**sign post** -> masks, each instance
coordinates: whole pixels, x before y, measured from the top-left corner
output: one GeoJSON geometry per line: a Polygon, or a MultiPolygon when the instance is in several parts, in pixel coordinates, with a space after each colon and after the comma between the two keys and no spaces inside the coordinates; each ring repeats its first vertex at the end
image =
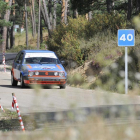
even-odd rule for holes
{"type": "Polygon", "coordinates": [[[134,46],[135,44],[135,30],[133,29],[119,29],[118,32],[118,46],[123,47],[125,47],[125,94],[129,93],[128,92],[128,56],[127,47],[130,46],[134,46]]]}
{"type": "Polygon", "coordinates": [[[129,93],[128,92],[128,56],[127,47],[125,47],[125,94],[129,93]]]}

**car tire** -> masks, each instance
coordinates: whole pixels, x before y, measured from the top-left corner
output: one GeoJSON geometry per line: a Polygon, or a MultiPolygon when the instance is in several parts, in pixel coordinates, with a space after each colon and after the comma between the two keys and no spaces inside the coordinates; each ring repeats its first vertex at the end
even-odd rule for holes
{"type": "Polygon", "coordinates": [[[13,86],[17,86],[18,81],[15,80],[12,72],[11,74],[11,85],[13,86]]]}
{"type": "Polygon", "coordinates": [[[62,85],[61,84],[60,89],[65,89],[66,88],[66,84],[62,85]]]}
{"type": "Polygon", "coordinates": [[[21,88],[24,88],[25,86],[24,79],[22,75],[21,76],[20,81],[21,79],[20,84],[21,88]]]}

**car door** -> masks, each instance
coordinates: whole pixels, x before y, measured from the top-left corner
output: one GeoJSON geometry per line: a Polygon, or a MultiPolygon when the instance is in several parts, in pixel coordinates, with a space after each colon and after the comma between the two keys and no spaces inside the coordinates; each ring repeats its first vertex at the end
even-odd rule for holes
{"type": "Polygon", "coordinates": [[[16,57],[13,64],[13,75],[16,80],[17,78],[17,68],[18,62],[17,64],[20,54],[22,53],[20,52],[19,52],[16,57]]]}
{"type": "Polygon", "coordinates": [[[19,57],[17,61],[16,69],[16,73],[17,75],[16,76],[18,80],[20,80],[20,76],[22,64],[24,55],[24,53],[22,52],[19,57]]]}

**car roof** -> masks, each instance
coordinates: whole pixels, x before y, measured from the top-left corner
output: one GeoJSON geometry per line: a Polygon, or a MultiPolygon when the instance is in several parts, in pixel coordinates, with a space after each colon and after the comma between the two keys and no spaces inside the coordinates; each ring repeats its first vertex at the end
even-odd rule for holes
{"type": "Polygon", "coordinates": [[[39,53],[37,52],[42,53],[55,53],[53,51],[45,50],[22,50],[22,52],[29,53],[39,53]]]}

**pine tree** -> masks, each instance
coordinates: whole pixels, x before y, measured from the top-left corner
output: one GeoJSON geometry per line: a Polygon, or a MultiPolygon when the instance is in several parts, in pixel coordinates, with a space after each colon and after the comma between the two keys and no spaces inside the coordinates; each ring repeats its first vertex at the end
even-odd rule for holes
{"type": "Polygon", "coordinates": [[[132,0],[128,0],[128,6],[127,19],[130,20],[131,19],[132,11],[132,0]]]}
{"type": "Polygon", "coordinates": [[[28,19],[27,8],[27,4],[26,0],[25,1],[25,16],[26,28],[26,45],[28,49],[28,44],[29,46],[28,41],[28,19]]]}
{"type": "MultiPolygon", "coordinates": [[[[2,40],[3,38],[2,45],[1,49],[3,50],[1,50],[4,54],[6,50],[7,33],[7,26],[4,26],[3,29],[2,40]]],[[[5,15],[4,16],[4,20],[7,22],[9,22],[10,13],[11,9],[7,9],[5,15]]],[[[12,0],[6,0],[7,3],[9,3],[9,7],[11,7],[12,3],[12,0]]]]}
{"type": "Polygon", "coordinates": [[[40,47],[40,19],[41,11],[40,13],[41,9],[40,11],[41,5],[41,0],[39,0],[39,6],[38,19],[38,31],[37,44],[37,49],[41,48],[40,47]]]}

